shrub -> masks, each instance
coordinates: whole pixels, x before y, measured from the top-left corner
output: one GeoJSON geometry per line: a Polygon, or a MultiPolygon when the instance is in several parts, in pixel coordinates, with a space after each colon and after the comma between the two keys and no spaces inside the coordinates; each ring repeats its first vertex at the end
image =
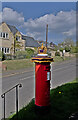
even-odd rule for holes
{"type": "Polygon", "coordinates": [[[26,48],[26,58],[31,58],[34,54],[34,50],[29,48],[26,48]]]}
{"type": "Polygon", "coordinates": [[[72,47],[70,52],[73,53],[78,53],[78,47],[74,46],[72,47]]]}
{"type": "Polygon", "coordinates": [[[78,45],[76,48],[76,53],[78,53],[78,45]]]}
{"type": "Polygon", "coordinates": [[[2,52],[0,50],[0,61],[2,61],[2,52]]]}
{"type": "Polygon", "coordinates": [[[7,60],[11,60],[15,58],[14,57],[12,54],[6,54],[6,58],[7,60]]]}
{"type": "Polygon", "coordinates": [[[60,52],[56,52],[55,55],[56,56],[60,56],[60,52]]]}
{"type": "Polygon", "coordinates": [[[70,47],[66,46],[65,49],[66,52],[70,52],[70,47]]]}
{"type": "Polygon", "coordinates": [[[27,52],[25,51],[18,51],[14,54],[16,55],[16,59],[22,59],[26,58],[27,52]]]}
{"type": "Polygon", "coordinates": [[[57,51],[58,49],[58,47],[54,46],[56,47],[52,50],[57,51]]]}
{"type": "Polygon", "coordinates": [[[60,51],[63,52],[64,48],[60,48],[60,51]]]}
{"type": "Polygon", "coordinates": [[[0,51],[0,61],[4,61],[6,59],[6,55],[4,53],[0,51]]]}

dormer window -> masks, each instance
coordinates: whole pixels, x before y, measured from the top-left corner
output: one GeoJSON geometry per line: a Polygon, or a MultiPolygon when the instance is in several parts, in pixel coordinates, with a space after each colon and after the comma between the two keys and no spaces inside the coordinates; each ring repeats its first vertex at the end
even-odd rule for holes
{"type": "Polygon", "coordinates": [[[16,36],[16,41],[20,42],[20,36],[16,36]]]}

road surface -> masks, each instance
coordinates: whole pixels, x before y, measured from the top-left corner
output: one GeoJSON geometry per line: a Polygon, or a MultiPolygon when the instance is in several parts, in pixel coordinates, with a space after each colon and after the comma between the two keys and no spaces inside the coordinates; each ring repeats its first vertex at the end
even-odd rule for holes
{"type": "MultiPolygon", "coordinates": [[[[23,71],[7,75],[8,74],[3,74],[2,83],[2,92],[4,92],[15,85],[19,83],[22,83],[23,85],[23,87],[21,88],[19,88],[19,107],[20,109],[24,106],[29,103],[30,100],[34,97],[35,97],[35,78],[34,67],[32,70],[32,68],[29,70],[23,71]]],[[[77,66],[76,61],[75,59],[73,60],[66,61],[64,62],[56,64],[58,63],[56,63],[52,65],[52,75],[51,84],[51,88],[54,88],[62,84],[69,82],[73,80],[77,77],[76,70],[78,68],[76,68],[78,65],[77,66]]],[[[6,117],[7,117],[15,112],[15,89],[10,92],[6,94],[6,117]]]]}

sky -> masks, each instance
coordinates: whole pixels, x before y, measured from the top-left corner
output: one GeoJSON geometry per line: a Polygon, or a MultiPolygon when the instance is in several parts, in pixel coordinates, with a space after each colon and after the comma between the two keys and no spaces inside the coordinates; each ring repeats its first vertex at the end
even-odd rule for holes
{"type": "Polygon", "coordinates": [[[8,23],[9,24],[16,26],[19,31],[24,34],[28,36],[34,37],[35,40],[44,40],[45,42],[46,36],[46,24],[48,24],[48,42],[53,42],[57,44],[62,42],[63,41],[67,38],[72,38],[75,42],[76,38],[76,3],[74,2],[3,2],[2,5],[2,17],[3,21],[8,23]]]}

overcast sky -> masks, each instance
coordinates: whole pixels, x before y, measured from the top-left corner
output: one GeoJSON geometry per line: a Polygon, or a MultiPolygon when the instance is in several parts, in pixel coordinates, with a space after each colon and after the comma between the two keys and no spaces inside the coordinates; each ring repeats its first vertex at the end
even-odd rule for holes
{"type": "Polygon", "coordinates": [[[46,36],[45,33],[46,25],[47,23],[49,27],[48,40],[50,42],[59,43],[63,41],[66,38],[72,38],[75,42],[76,38],[76,3],[74,2],[41,2],[29,2],[31,3],[23,2],[12,2],[3,2],[2,5],[2,17],[3,21],[7,22],[8,24],[15,25],[22,33],[32,37],[37,40],[43,40],[47,39],[44,37],[46,36]]]}

